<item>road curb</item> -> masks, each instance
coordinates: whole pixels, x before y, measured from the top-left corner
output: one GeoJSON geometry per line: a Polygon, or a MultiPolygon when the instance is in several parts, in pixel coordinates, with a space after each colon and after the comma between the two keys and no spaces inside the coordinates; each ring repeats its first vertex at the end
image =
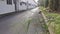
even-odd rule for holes
{"type": "MultiPolygon", "coordinates": [[[[42,16],[47,26],[48,26],[47,22],[48,24],[48,21],[46,17],[42,11],[41,12],[42,16]]],[[[55,34],[49,25],[48,29],[50,34],[55,34]]]]}

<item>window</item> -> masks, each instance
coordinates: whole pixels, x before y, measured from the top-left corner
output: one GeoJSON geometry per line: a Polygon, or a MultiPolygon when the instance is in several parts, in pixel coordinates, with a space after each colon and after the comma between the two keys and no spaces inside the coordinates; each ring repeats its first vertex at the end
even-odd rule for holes
{"type": "Polygon", "coordinates": [[[12,6],[12,0],[7,0],[7,4],[11,4],[12,6]]]}

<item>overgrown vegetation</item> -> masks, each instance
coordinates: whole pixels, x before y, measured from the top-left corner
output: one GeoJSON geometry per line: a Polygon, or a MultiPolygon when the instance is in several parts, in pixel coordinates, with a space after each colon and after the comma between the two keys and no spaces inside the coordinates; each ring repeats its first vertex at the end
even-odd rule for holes
{"type": "Polygon", "coordinates": [[[40,8],[47,18],[48,22],[48,28],[51,24],[51,27],[54,31],[55,34],[60,34],[60,14],[56,13],[52,13],[48,12],[49,11],[45,9],[47,8],[41,7],[40,8]]]}
{"type": "Polygon", "coordinates": [[[54,11],[58,11],[58,10],[60,6],[59,7],[60,3],[60,0],[49,0],[49,7],[52,11],[53,9],[53,13],[54,11]]]}
{"type": "Polygon", "coordinates": [[[51,13],[51,11],[54,12],[60,12],[60,0],[40,0],[38,1],[40,6],[49,7],[50,11],[51,13]]]}
{"type": "Polygon", "coordinates": [[[44,6],[42,7],[40,7],[40,9],[45,15],[48,21],[47,25],[48,23],[48,28],[50,25],[53,30],[55,34],[60,34],[60,13],[59,15],[60,11],[60,0],[45,0],[44,6]]]}

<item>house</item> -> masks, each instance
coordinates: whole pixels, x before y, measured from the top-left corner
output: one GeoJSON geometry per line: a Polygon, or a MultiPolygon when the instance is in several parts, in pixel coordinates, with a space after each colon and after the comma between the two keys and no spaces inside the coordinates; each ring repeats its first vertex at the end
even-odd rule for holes
{"type": "Polygon", "coordinates": [[[27,6],[23,3],[21,6],[20,3],[21,2],[23,1],[19,0],[0,0],[0,14],[3,14],[13,12],[22,10],[26,10],[27,8],[27,6]]]}
{"type": "Polygon", "coordinates": [[[0,14],[8,13],[14,11],[15,11],[15,6],[13,2],[13,0],[0,0],[0,14]]]}
{"type": "Polygon", "coordinates": [[[26,1],[22,0],[24,1],[20,0],[0,0],[0,16],[2,14],[9,13],[17,11],[26,10],[34,7],[31,3],[27,2],[29,0],[26,1]]]}

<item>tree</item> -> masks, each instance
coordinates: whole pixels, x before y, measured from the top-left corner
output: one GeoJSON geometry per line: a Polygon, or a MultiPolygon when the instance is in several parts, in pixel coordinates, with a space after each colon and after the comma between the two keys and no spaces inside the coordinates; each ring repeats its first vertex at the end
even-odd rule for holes
{"type": "Polygon", "coordinates": [[[47,7],[49,7],[50,11],[52,11],[59,12],[60,10],[60,0],[40,0],[38,1],[39,5],[41,5],[47,7]]]}
{"type": "Polygon", "coordinates": [[[48,7],[49,1],[50,0],[45,0],[45,7],[48,7]]]}
{"type": "Polygon", "coordinates": [[[44,6],[45,2],[45,0],[38,0],[38,5],[43,6],[44,6]]]}
{"type": "Polygon", "coordinates": [[[60,6],[59,7],[60,3],[60,0],[49,0],[49,8],[54,11],[58,11],[58,10],[60,6]]]}

